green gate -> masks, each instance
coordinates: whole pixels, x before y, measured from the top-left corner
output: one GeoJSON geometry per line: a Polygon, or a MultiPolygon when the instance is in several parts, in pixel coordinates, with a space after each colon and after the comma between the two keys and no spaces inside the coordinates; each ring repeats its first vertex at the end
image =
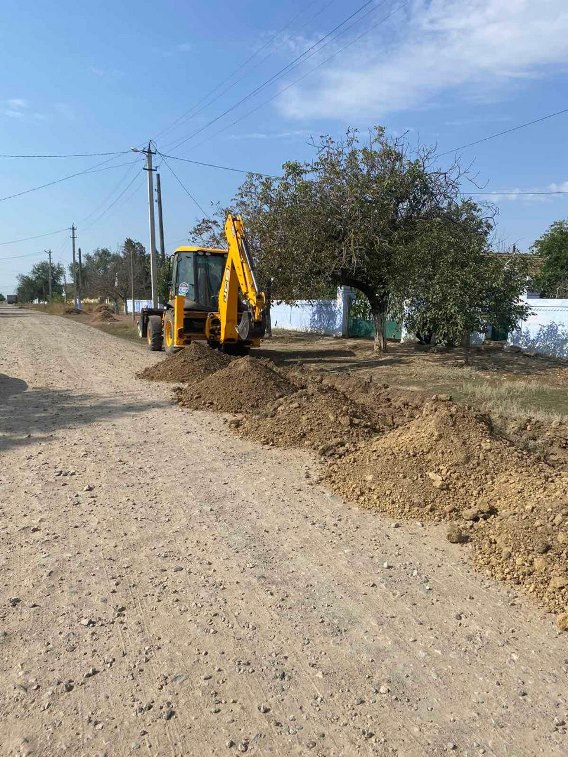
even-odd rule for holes
{"type": "MultiPolygon", "coordinates": [[[[373,320],[349,317],[348,322],[348,337],[374,337],[375,332],[373,320]]],[[[400,323],[391,319],[387,319],[385,326],[385,334],[387,339],[400,341],[402,332],[400,323]]]]}

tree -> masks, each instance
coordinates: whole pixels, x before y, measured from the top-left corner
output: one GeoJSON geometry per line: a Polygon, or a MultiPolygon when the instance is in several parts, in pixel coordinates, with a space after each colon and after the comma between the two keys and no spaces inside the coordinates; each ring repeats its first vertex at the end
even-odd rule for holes
{"type": "MultiPolygon", "coordinates": [[[[413,294],[410,285],[415,280],[426,239],[435,240],[430,230],[440,225],[460,226],[460,167],[455,165],[445,172],[436,168],[434,151],[420,148],[412,152],[405,139],[388,140],[382,127],[376,127],[364,145],[355,131],[349,131],[343,141],[337,142],[327,136],[314,145],[316,157],[308,163],[289,162],[283,165],[283,177],[275,179],[252,175],[247,178],[232,203],[244,217],[261,280],[273,280],[273,298],[289,301],[327,296],[336,286],[350,286],[363,293],[368,300],[376,330],[375,347],[386,350],[384,329],[387,313],[413,294]]],[[[201,229],[212,237],[219,229],[210,219],[203,219],[201,229]]],[[[483,210],[472,204],[470,210],[482,220],[485,216],[483,210]]],[[[469,229],[466,223],[461,232],[467,234],[469,229]]]]}
{"type": "Polygon", "coordinates": [[[535,283],[544,296],[555,297],[568,297],[568,220],[561,220],[553,223],[550,227],[532,246],[532,251],[541,257],[541,269],[535,278],[535,283]]]}
{"type": "Polygon", "coordinates": [[[525,255],[499,255],[488,252],[487,235],[490,228],[489,222],[480,217],[474,203],[466,201],[454,210],[454,224],[443,222],[429,225],[424,234],[418,241],[419,255],[409,256],[420,261],[420,270],[415,270],[411,276],[410,289],[413,295],[404,302],[404,322],[407,329],[425,340],[449,346],[461,344],[466,348],[466,358],[472,333],[485,331],[490,324],[507,331],[513,330],[521,319],[525,319],[530,310],[522,298],[529,278],[530,258],[525,255]]]}
{"type": "Polygon", "coordinates": [[[0,294],[0,302],[4,302],[6,300],[5,296],[1,293],[0,294]]]}
{"type": "Polygon", "coordinates": [[[134,271],[134,286],[135,296],[145,298],[150,294],[150,280],[149,263],[144,246],[140,242],[127,238],[117,251],[113,253],[107,248],[99,248],[84,256],[83,267],[83,293],[86,297],[111,299],[117,310],[120,302],[127,313],[127,302],[131,295],[131,263],[134,271]]]}
{"type": "MultiPolygon", "coordinates": [[[[33,266],[29,274],[18,276],[18,285],[16,294],[21,302],[33,302],[34,300],[47,301],[49,294],[49,265],[48,261],[41,261],[33,266]]],[[[51,269],[51,286],[52,296],[61,296],[63,293],[63,285],[64,269],[61,264],[54,264],[51,269]]]]}

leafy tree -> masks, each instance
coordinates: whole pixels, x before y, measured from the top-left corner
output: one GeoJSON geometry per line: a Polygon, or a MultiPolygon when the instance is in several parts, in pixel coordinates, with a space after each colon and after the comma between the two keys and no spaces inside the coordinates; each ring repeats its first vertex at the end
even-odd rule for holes
{"type": "MultiPolygon", "coordinates": [[[[377,127],[364,144],[353,130],[340,143],[326,136],[313,146],[317,155],[309,163],[287,162],[280,180],[250,175],[239,190],[232,203],[244,217],[251,244],[260,272],[260,280],[273,280],[273,298],[289,301],[327,296],[337,285],[352,286],[366,296],[375,325],[377,349],[386,349],[384,330],[387,312],[412,295],[410,284],[415,280],[426,239],[435,238],[429,231],[440,225],[460,225],[459,165],[442,172],[435,167],[433,150],[421,149],[412,152],[404,139],[388,140],[383,128],[377,127]]],[[[214,219],[204,219],[200,225],[202,233],[213,236],[220,230],[214,219]]],[[[477,216],[483,217],[482,209],[475,205],[477,216]]],[[[462,231],[468,233],[467,224],[462,231]]]]}
{"type": "Polygon", "coordinates": [[[5,296],[1,293],[0,294],[0,302],[4,302],[6,300],[5,296]]]}
{"type": "Polygon", "coordinates": [[[117,252],[113,253],[107,248],[99,248],[84,256],[82,272],[83,286],[83,296],[94,298],[108,298],[114,303],[116,310],[121,303],[127,313],[127,301],[131,296],[132,284],[130,271],[134,270],[134,289],[136,297],[146,298],[150,291],[150,282],[149,261],[144,247],[140,242],[127,238],[117,252]]]}
{"type": "Polygon", "coordinates": [[[468,349],[472,333],[485,331],[488,325],[496,325],[507,331],[513,330],[520,319],[526,318],[530,310],[522,298],[529,277],[530,259],[527,255],[507,255],[489,254],[487,246],[487,236],[490,226],[489,221],[480,217],[474,203],[467,201],[453,211],[455,223],[434,223],[426,229],[423,237],[418,240],[418,253],[413,259],[420,260],[420,270],[414,269],[409,286],[413,295],[404,302],[404,320],[406,328],[427,342],[432,341],[450,346],[461,344],[468,349]]]}
{"type": "MultiPolygon", "coordinates": [[[[16,293],[20,302],[32,302],[35,300],[46,301],[49,296],[49,265],[48,261],[41,261],[33,266],[29,274],[18,276],[18,285],[16,293]]],[[[54,264],[51,270],[51,290],[53,296],[61,296],[63,292],[64,267],[60,264],[54,264]]]]}
{"type": "Polygon", "coordinates": [[[561,220],[553,223],[547,231],[533,244],[532,250],[541,257],[541,268],[535,279],[535,283],[543,295],[551,297],[568,297],[568,220],[561,220]]]}

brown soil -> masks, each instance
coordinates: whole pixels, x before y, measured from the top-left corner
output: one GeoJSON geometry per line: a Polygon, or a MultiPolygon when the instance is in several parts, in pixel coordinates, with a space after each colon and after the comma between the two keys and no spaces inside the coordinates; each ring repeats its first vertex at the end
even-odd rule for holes
{"type": "Polygon", "coordinates": [[[452,542],[472,541],[476,563],[488,569],[495,577],[512,581],[537,598],[552,611],[563,612],[568,605],[568,478],[493,433],[488,419],[450,403],[426,403],[421,416],[398,429],[374,438],[348,454],[327,463],[325,474],[334,491],[362,507],[379,510],[394,516],[436,521],[445,520],[456,521],[465,537],[458,540],[453,532],[448,535],[452,542]]]}
{"type": "Polygon", "coordinates": [[[226,358],[199,344],[143,372],[142,376],[156,380],[197,382],[176,393],[181,406],[242,414],[228,422],[241,435],[272,446],[314,448],[320,455],[323,475],[337,494],[364,508],[384,512],[396,518],[411,518],[423,521],[450,521],[452,530],[447,537],[456,544],[471,543],[475,563],[498,578],[512,582],[557,613],[565,612],[568,605],[568,506],[566,474],[562,473],[565,449],[556,428],[551,431],[523,422],[498,433],[489,418],[452,402],[447,394],[428,396],[423,392],[392,388],[368,375],[316,371],[300,366],[277,368],[270,360],[246,357],[226,365],[226,358]],[[530,443],[533,430],[541,449],[532,449],[530,443]]]}
{"type": "Polygon", "coordinates": [[[366,408],[354,402],[348,397],[334,388],[323,384],[319,386],[309,386],[294,393],[277,399],[266,407],[258,414],[231,421],[230,425],[238,427],[241,434],[255,439],[261,443],[284,447],[303,446],[319,450],[320,454],[328,456],[343,454],[356,443],[368,438],[379,430],[366,408]]]}
{"type": "Polygon", "coordinates": [[[233,361],[226,367],[189,386],[176,392],[179,405],[194,409],[210,409],[230,413],[251,412],[269,404],[279,398],[294,392],[298,388],[286,379],[284,375],[276,370],[270,361],[252,358],[247,356],[233,361]]]}
{"type": "Polygon", "coordinates": [[[490,483],[501,470],[515,464],[522,454],[505,441],[494,437],[487,420],[449,402],[429,402],[424,405],[421,415],[401,427],[368,442],[353,453],[330,465],[327,475],[334,490],[362,506],[383,511],[398,517],[415,517],[421,520],[451,519],[477,504],[479,498],[490,483]]]}
{"type": "Polygon", "coordinates": [[[115,316],[113,308],[107,304],[103,303],[96,306],[93,312],[92,320],[95,322],[115,322],[118,320],[115,316]]]}
{"type": "Polygon", "coordinates": [[[231,360],[228,356],[211,348],[206,344],[198,342],[193,342],[176,354],[168,357],[155,365],[149,366],[137,374],[138,378],[154,381],[160,381],[192,384],[200,381],[206,377],[226,367],[231,360]]]}
{"type": "Polygon", "coordinates": [[[486,568],[497,578],[509,580],[537,598],[551,610],[562,613],[568,609],[568,475],[564,472],[553,472],[545,466],[536,466],[534,470],[511,469],[498,476],[483,498],[485,504],[490,503],[496,512],[495,516],[471,523],[474,559],[478,566],[486,568]]]}

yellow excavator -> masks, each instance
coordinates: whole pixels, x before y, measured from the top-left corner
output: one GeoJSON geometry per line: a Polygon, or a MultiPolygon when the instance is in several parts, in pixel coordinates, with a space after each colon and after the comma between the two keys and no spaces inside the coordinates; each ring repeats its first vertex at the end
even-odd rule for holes
{"type": "Polygon", "coordinates": [[[175,353],[195,340],[206,340],[211,347],[235,354],[246,354],[250,347],[257,347],[264,336],[266,327],[264,294],[258,290],[253,270],[253,264],[241,217],[229,214],[224,225],[228,249],[183,246],[176,249],[170,259],[171,273],[168,302],[164,308],[142,308],[138,329],[139,336],[146,339],[151,351],[159,351],[164,347],[167,354],[175,353]]]}

